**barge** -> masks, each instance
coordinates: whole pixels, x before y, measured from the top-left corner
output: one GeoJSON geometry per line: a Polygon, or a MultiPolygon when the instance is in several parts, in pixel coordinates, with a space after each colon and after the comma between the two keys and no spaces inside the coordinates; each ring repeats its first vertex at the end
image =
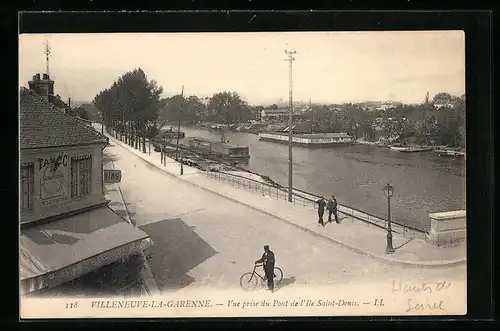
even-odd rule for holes
{"type": "MultiPolygon", "coordinates": [[[[292,145],[302,146],[314,148],[315,147],[327,147],[347,145],[351,145],[355,143],[355,139],[351,136],[346,133],[311,133],[307,134],[293,134],[292,139],[292,145]]],[[[288,133],[282,132],[274,132],[272,133],[259,133],[259,140],[266,141],[288,144],[289,136],[288,138],[288,133]]]]}
{"type": "Polygon", "coordinates": [[[249,146],[244,146],[234,145],[220,141],[214,141],[201,138],[189,137],[187,138],[183,138],[180,143],[183,147],[193,151],[194,152],[208,156],[212,156],[228,161],[235,161],[248,162],[250,158],[249,150],[249,146]]]}
{"type": "Polygon", "coordinates": [[[158,135],[158,139],[176,139],[178,135],[180,139],[185,137],[185,132],[181,131],[174,130],[171,128],[168,130],[161,130],[158,135]]]}
{"type": "Polygon", "coordinates": [[[435,152],[440,156],[457,158],[461,158],[465,157],[465,152],[456,151],[456,150],[441,149],[437,149],[433,151],[435,152]]]}
{"type": "Polygon", "coordinates": [[[409,153],[420,152],[432,151],[433,150],[431,147],[427,147],[409,146],[391,146],[390,149],[393,150],[401,152],[409,153]]]}

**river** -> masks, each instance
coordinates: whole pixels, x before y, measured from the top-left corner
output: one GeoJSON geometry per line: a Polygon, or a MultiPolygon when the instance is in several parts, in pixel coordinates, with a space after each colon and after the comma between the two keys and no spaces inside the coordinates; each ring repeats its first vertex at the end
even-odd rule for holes
{"type": "MultiPolygon", "coordinates": [[[[465,209],[465,160],[442,157],[433,152],[415,153],[404,153],[368,145],[349,146],[315,149],[293,146],[293,186],[298,189],[328,197],[333,194],[337,197],[338,202],[384,218],[387,212],[387,201],[382,190],[385,184],[389,182],[394,186],[394,195],[391,201],[391,213],[394,220],[403,220],[409,225],[425,229],[430,227],[429,213],[465,209]]],[[[248,167],[253,172],[267,176],[281,185],[288,186],[288,145],[259,141],[258,135],[236,132],[226,132],[226,140],[233,144],[249,146],[251,156],[248,167]]],[[[182,127],[187,137],[201,137],[216,140],[220,139],[219,133],[187,127],[182,127]]]]}

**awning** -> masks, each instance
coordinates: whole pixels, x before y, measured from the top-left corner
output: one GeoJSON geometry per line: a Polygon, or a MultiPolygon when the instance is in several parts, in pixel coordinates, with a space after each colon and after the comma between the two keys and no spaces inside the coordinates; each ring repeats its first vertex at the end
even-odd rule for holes
{"type": "Polygon", "coordinates": [[[150,238],[145,232],[133,226],[124,220],[108,207],[103,207],[61,220],[34,227],[21,231],[20,242],[20,268],[21,294],[39,290],[46,287],[53,287],[71,280],[89,272],[138,252],[152,245],[150,238]]]}

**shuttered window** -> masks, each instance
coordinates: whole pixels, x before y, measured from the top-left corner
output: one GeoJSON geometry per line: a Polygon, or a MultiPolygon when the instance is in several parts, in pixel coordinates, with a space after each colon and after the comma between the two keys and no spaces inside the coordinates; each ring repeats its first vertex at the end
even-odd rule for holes
{"type": "Polygon", "coordinates": [[[89,195],[91,191],[91,181],[92,163],[92,159],[91,155],[87,155],[83,156],[71,157],[71,180],[70,182],[71,198],[78,197],[89,195]]]}
{"type": "Polygon", "coordinates": [[[20,171],[20,205],[21,211],[31,210],[33,206],[33,202],[34,188],[33,190],[34,182],[34,163],[28,163],[26,164],[21,164],[20,171]]]}

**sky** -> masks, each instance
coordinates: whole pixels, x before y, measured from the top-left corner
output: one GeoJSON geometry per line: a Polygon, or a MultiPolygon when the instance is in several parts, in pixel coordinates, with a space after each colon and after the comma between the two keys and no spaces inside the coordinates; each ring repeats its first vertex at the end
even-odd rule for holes
{"type": "Polygon", "coordinates": [[[35,73],[46,73],[44,42],[48,41],[51,48],[49,67],[50,76],[55,82],[55,92],[65,100],[91,101],[97,93],[108,87],[125,72],[141,67],[150,80],[155,80],[164,88],[164,97],[180,94],[183,84],[185,95],[209,96],[227,90],[236,92],[250,104],[266,104],[289,100],[289,67],[284,50],[289,47],[297,52],[293,67],[293,99],[318,103],[333,103],[392,100],[407,103],[422,103],[427,92],[432,96],[443,91],[458,96],[465,93],[465,34],[461,31],[379,31],[375,32],[285,32],[239,33],[152,33],[144,34],[124,33],[88,34],[23,34],[19,36],[19,86],[25,86],[35,73]]]}

